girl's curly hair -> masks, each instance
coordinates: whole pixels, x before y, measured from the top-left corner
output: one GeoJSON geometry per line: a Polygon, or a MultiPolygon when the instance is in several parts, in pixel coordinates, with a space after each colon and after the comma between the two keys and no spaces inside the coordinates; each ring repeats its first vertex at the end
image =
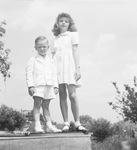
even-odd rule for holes
{"type": "Polygon", "coordinates": [[[57,17],[56,21],[53,27],[52,31],[55,36],[58,36],[60,34],[60,30],[58,26],[59,19],[63,17],[65,17],[69,19],[69,24],[68,31],[73,32],[77,31],[76,26],[75,28],[75,24],[73,20],[69,14],[65,13],[60,13],[57,17]]]}

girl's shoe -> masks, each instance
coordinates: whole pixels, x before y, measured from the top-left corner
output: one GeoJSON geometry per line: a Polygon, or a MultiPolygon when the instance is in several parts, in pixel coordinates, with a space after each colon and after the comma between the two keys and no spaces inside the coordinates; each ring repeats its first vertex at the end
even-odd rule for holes
{"type": "Polygon", "coordinates": [[[62,132],[68,132],[70,128],[70,126],[68,125],[64,125],[64,128],[63,126],[62,132]]]}
{"type": "Polygon", "coordinates": [[[86,128],[81,125],[79,125],[76,129],[77,132],[81,132],[86,134],[88,132],[86,128]]]}
{"type": "Polygon", "coordinates": [[[52,125],[48,127],[47,128],[47,132],[59,133],[62,132],[61,130],[52,125]]]}

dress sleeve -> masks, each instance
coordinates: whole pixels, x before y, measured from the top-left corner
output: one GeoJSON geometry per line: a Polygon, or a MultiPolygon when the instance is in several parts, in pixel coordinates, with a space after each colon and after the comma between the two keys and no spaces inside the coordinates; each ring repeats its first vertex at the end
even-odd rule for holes
{"type": "Polygon", "coordinates": [[[33,69],[34,61],[34,57],[32,57],[28,62],[26,69],[26,78],[27,86],[29,87],[34,86],[33,77],[33,69]]]}
{"type": "Polygon", "coordinates": [[[79,44],[79,36],[78,32],[71,32],[72,37],[71,35],[71,37],[72,45],[77,44],[79,44]]]}

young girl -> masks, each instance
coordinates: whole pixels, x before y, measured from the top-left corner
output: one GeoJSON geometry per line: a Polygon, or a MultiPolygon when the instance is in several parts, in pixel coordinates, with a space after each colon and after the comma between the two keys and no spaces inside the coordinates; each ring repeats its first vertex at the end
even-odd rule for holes
{"type": "Polygon", "coordinates": [[[55,65],[53,61],[49,56],[48,58],[47,52],[49,48],[49,44],[47,38],[43,36],[40,36],[36,38],[35,43],[35,48],[37,52],[38,53],[36,57],[32,57],[29,61],[26,68],[26,79],[30,96],[33,96],[34,102],[33,112],[34,118],[35,123],[34,132],[39,133],[44,133],[44,131],[41,127],[40,120],[40,110],[41,106],[43,110],[43,114],[47,129],[48,132],[61,132],[61,130],[52,125],[51,120],[49,108],[49,106],[51,99],[55,98],[55,94],[59,93],[58,92],[58,88],[56,70],[55,65]]]}
{"type": "Polygon", "coordinates": [[[57,73],[59,85],[59,89],[60,103],[61,110],[64,121],[64,126],[62,130],[64,132],[69,130],[70,126],[69,122],[68,121],[68,113],[67,94],[67,90],[71,104],[71,108],[74,118],[77,131],[86,132],[87,130],[80,124],[79,117],[79,109],[77,97],[76,92],[77,81],[81,78],[78,49],[79,39],[79,38],[75,25],[70,15],[66,13],[62,13],[60,14],[59,14],[52,30],[55,36],[55,38],[52,43],[51,46],[51,51],[57,67],[57,73]]]}

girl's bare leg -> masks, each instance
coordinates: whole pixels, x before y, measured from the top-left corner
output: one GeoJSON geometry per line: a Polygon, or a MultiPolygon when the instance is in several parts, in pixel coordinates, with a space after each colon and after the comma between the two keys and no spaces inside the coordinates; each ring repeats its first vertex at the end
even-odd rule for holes
{"type": "Polygon", "coordinates": [[[76,93],[76,89],[75,85],[68,85],[68,88],[69,98],[71,102],[71,109],[74,117],[75,123],[75,124],[77,131],[85,133],[87,132],[87,129],[82,126],[79,119],[79,109],[77,97],[76,93]]]}
{"type": "Polygon", "coordinates": [[[78,122],[79,120],[79,107],[76,93],[76,89],[75,85],[70,84],[69,86],[68,84],[68,88],[69,98],[71,102],[71,108],[74,118],[75,122],[78,122]]]}
{"type": "Polygon", "coordinates": [[[60,102],[60,106],[63,118],[64,122],[68,122],[68,109],[67,98],[66,85],[64,84],[60,84],[59,86],[59,90],[60,102]]]}

